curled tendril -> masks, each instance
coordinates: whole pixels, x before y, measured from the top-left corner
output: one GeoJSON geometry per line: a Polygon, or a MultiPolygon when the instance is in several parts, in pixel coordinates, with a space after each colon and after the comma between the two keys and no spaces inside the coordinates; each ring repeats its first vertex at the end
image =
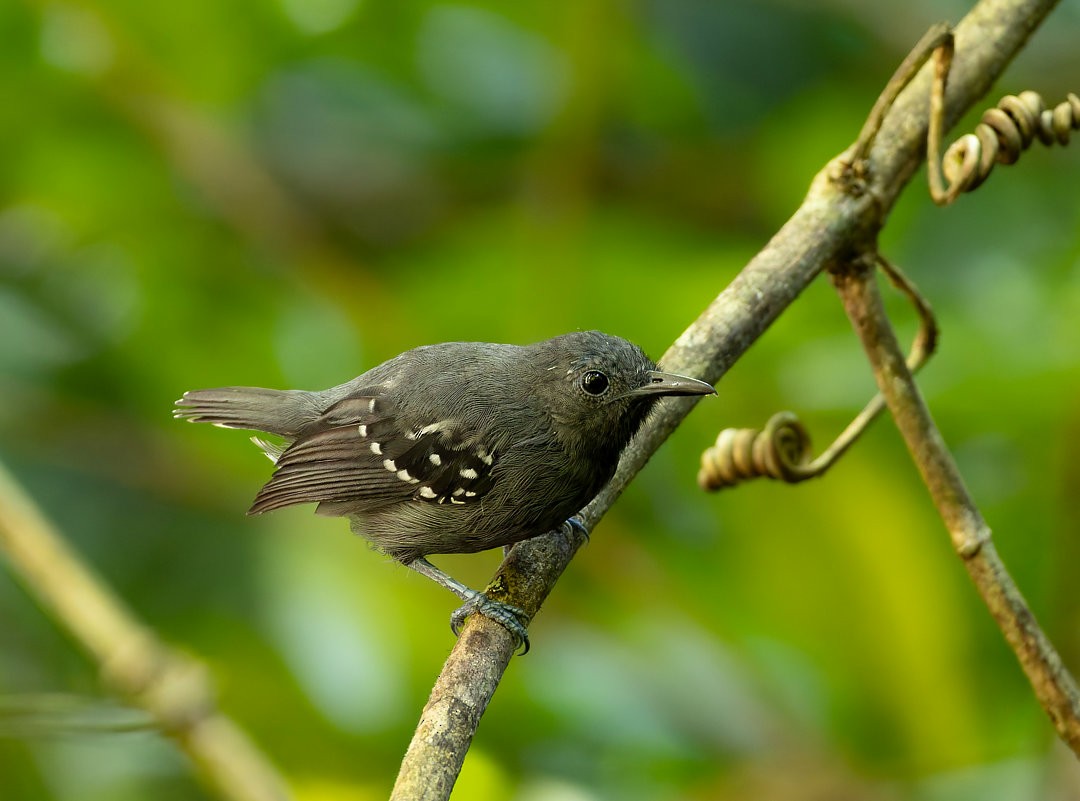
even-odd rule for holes
{"type": "Polygon", "coordinates": [[[793,412],[779,412],[771,417],[764,429],[726,429],[720,432],[714,445],[703,452],[697,482],[703,490],[711,491],[733,486],[745,480],[761,477],[769,477],[793,483],[813,477],[817,472],[809,468],[810,438],[805,428],[793,412]]]}
{"type": "MultiPolygon", "coordinates": [[[[714,445],[702,454],[698,482],[702,489],[711,491],[733,486],[748,479],[766,477],[795,483],[824,474],[854,443],[886,405],[879,392],[817,458],[810,459],[810,436],[793,412],[781,412],[772,416],[763,429],[726,429],[720,432],[714,445]]],[[[920,318],[919,328],[907,359],[908,367],[914,372],[918,371],[934,352],[937,340],[937,325],[930,305],[901,270],[876,251],[868,255],[896,288],[910,301],[920,318]]]]}
{"type": "MultiPolygon", "coordinates": [[[[931,185],[931,193],[936,203],[946,205],[954,201],[961,193],[973,190],[985,180],[996,163],[1011,164],[1037,139],[1044,145],[1068,145],[1072,130],[1080,130],[1080,96],[1069,93],[1066,100],[1051,109],[1047,109],[1041,96],[1035,91],[1025,91],[1017,95],[1006,96],[993,108],[986,111],[973,133],[962,136],[947,149],[940,167],[949,188],[931,185]]],[[[931,159],[937,159],[937,153],[931,153],[931,159]]]]}

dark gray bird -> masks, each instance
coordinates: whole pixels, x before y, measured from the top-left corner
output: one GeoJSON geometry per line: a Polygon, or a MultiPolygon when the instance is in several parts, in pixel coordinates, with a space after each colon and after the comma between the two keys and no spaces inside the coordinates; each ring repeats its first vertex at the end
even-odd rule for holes
{"type": "Polygon", "coordinates": [[[253,440],[276,464],[273,475],[258,493],[248,514],[257,514],[296,504],[317,503],[317,514],[349,517],[352,528],[383,552],[447,587],[466,602],[451,618],[455,634],[466,616],[477,611],[501,622],[528,647],[523,610],[491,600],[456,581],[426,560],[428,554],[477,552],[534,537],[563,524],[581,525],[570,517],[591,501],[614,474],[621,453],[661,396],[715,394],[713,387],[702,381],[662,372],[637,346],[621,338],[591,331],[571,333],[528,346],[459,342],[413,348],[340,386],[318,392],[237,387],[189,391],[176,404],[176,418],[269,433],[285,439],[280,447],[257,438],[253,440]]]}

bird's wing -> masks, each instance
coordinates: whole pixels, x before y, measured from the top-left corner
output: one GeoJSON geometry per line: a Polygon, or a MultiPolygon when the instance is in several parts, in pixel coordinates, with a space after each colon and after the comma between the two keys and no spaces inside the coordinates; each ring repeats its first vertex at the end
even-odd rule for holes
{"type": "Polygon", "coordinates": [[[330,406],[315,423],[279,455],[273,476],[259,492],[248,514],[256,514],[295,504],[323,502],[333,513],[370,510],[392,503],[409,501],[455,505],[471,504],[481,499],[493,484],[492,472],[498,458],[492,445],[480,442],[453,421],[421,421],[417,424],[401,420],[391,399],[373,389],[356,393],[330,406]]]}

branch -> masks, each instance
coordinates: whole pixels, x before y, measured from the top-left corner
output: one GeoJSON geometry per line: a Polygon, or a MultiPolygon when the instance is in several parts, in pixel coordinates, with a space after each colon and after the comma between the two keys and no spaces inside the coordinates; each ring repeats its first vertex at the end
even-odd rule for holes
{"type": "MultiPolygon", "coordinates": [[[[790,220],[666,352],[661,361],[665,369],[700,377],[714,384],[825,267],[841,262],[875,237],[897,197],[922,162],[928,130],[928,103],[932,74],[931,64],[901,93],[878,129],[857,183],[849,181],[852,165],[848,151],[832,160],[813,180],[806,199],[790,220]]],[[[510,634],[482,616],[472,616],[444,666],[404,759],[392,799],[432,801],[447,799],[479,721],[509,661],[514,645],[510,634]]],[[[983,96],[1052,8],[1057,0],[981,0],[956,28],[956,54],[950,75],[946,122],[949,126],[983,96]]],[[[500,569],[491,588],[492,597],[512,602],[533,617],[580,544],[560,532],[519,543],[500,569]]],[[[624,454],[615,478],[583,512],[583,522],[590,531],[654,453],[695,405],[693,400],[668,398],[624,454]]]]}
{"type": "Polygon", "coordinates": [[[862,262],[833,274],[833,282],[869,358],[877,383],[951,536],[954,547],[1027,676],[1041,705],[1047,712],[1062,739],[1080,757],[1080,692],[1050,641],[1046,637],[993,546],[990,530],[970,495],[905,362],[873,279],[872,268],[862,262]]]}
{"type": "Polygon", "coordinates": [[[209,677],[201,664],[162,645],[70,551],[57,530],[0,464],[0,546],[32,595],[99,663],[105,683],[128,702],[147,711],[162,732],[171,737],[193,762],[208,788],[226,801],[285,801],[288,797],[285,782],[240,727],[215,708],[209,677]]]}

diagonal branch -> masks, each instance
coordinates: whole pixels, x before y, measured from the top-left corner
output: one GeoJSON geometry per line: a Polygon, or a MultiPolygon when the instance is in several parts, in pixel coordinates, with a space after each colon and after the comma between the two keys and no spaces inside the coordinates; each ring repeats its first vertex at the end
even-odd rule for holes
{"type": "Polygon", "coordinates": [[[77,557],[33,501],[0,464],[0,549],[39,604],[61,623],[100,666],[105,684],[128,702],[145,710],[163,733],[171,737],[191,759],[208,789],[227,801],[284,801],[290,796],[284,781],[243,730],[216,708],[208,675],[201,663],[160,643],[77,557]]]}
{"type": "MultiPolygon", "coordinates": [[[[873,239],[898,196],[922,162],[928,130],[927,106],[932,76],[932,64],[903,90],[882,122],[855,184],[843,178],[852,174],[850,151],[834,159],[816,176],[802,205],[766,246],[667,351],[661,360],[665,369],[700,377],[714,384],[825,267],[842,262],[873,239]]],[[[473,615],[451,653],[429,699],[403,762],[392,799],[430,801],[448,797],[481,716],[508,664],[514,645],[511,636],[496,623],[473,615]]],[[[948,126],[982,97],[1054,6],[1057,0],[981,0],[956,28],[956,54],[950,74],[946,122],[948,126]]],[[[534,615],[581,543],[553,533],[517,545],[496,576],[490,595],[508,601],[534,615]]],[[[624,454],[615,478],[581,515],[590,531],[648,460],[694,406],[693,400],[668,399],[624,454]]]]}
{"type": "Polygon", "coordinates": [[[970,495],[907,366],[886,314],[871,269],[863,262],[833,273],[834,283],[870,361],[879,387],[952,538],[954,547],[1011,648],[1015,652],[1039,702],[1047,712],[1062,739],[1080,757],[1080,691],[1051,642],[1046,637],[993,546],[990,530],[970,495]]]}

